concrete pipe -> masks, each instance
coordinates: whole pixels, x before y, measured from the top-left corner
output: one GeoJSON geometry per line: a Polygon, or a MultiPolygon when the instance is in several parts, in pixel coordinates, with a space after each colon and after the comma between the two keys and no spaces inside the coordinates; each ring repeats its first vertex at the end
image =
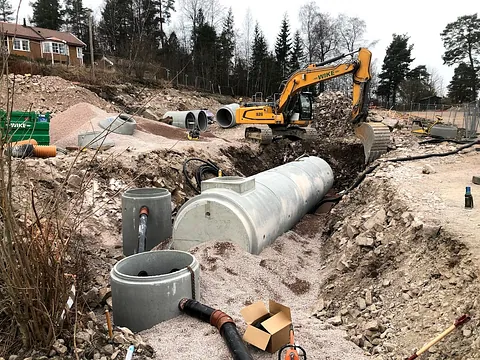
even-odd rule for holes
{"type": "Polygon", "coordinates": [[[163,118],[172,117],[172,126],[188,129],[193,129],[196,123],[196,119],[194,113],[191,111],[169,111],[164,114],[163,118]]]}
{"type": "Polygon", "coordinates": [[[233,103],[228,105],[224,106],[217,111],[216,116],[216,120],[219,125],[223,128],[230,128],[236,126],[236,121],[235,117],[236,111],[239,107],[239,104],[233,103]]]}
{"type": "Polygon", "coordinates": [[[307,157],[247,178],[235,177],[221,177],[202,181],[201,186],[202,190],[201,194],[189,200],[179,211],[173,226],[173,249],[187,250],[201,243],[212,240],[233,242],[252,254],[258,254],[279,236],[290,229],[312,208],[322,199],[332,186],[334,178],[332,169],[323,159],[316,157],[307,157]]]}
{"type": "Polygon", "coordinates": [[[147,224],[148,232],[144,251],[149,251],[154,247],[170,237],[172,233],[171,208],[171,194],[167,189],[157,188],[139,188],[137,189],[128,189],[122,196],[122,223],[123,255],[128,256],[134,254],[138,245],[138,241],[140,217],[140,209],[145,205],[148,209],[148,217],[147,224]]]}
{"type": "Polygon", "coordinates": [[[117,134],[126,135],[133,135],[135,131],[137,125],[135,119],[131,116],[127,114],[119,114],[118,116],[114,116],[110,117],[100,120],[98,124],[102,129],[106,129],[108,132],[112,132],[117,134]]]}
{"type": "Polygon", "coordinates": [[[199,282],[200,270],[198,261],[190,254],[186,252],[170,250],[154,251],[141,253],[127,257],[117,263],[110,272],[110,280],[112,295],[113,318],[116,326],[126,327],[135,332],[148,329],[159,323],[173,318],[181,314],[178,304],[181,299],[187,297],[200,298],[200,287],[199,282]],[[193,271],[193,276],[189,268],[193,271]]]}
{"type": "Polygon", "coordinates": [[[203,110],[193,110],[192,112],[195,116],[196,124],[200,131],[203,132],[207,130],[208,126],[208,118],[207,113],[203,110]]]}

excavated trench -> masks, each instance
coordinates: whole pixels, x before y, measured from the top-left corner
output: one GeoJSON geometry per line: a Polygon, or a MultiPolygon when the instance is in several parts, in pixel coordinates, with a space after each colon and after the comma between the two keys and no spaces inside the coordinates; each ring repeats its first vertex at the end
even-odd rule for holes
{"type": "Polygon", "coordinates": [[[337,141],[333,140],[328,141],[324,140],[319,140],[311,143],[293,142],[286,140],[282,140],[260,148],[259,150],[254,150],[249,147],[236,147],[230,146],[222,151],[230,160],[237,170],[246,176],[250,176],[284,164],[294,160],[303,155],[317,156],[323,158],[333,169],[335,180],[333,190],[337,192],[342,190],[349,186],[359,172],[363,170],[365,166],[363,150],[362,144],[354,142],[345,142],[342,138],[337,141]]]}

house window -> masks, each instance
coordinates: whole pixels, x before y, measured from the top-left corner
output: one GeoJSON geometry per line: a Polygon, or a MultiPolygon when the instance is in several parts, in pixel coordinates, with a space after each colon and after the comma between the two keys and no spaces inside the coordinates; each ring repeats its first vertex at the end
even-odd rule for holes
{"type": "Polygon", "coordinates": [[[76,48],[77,54],[77,58],[83,58],[83,48],[79,47],[76,48]]]}
{"type": "Polygon", "coordinates": [[[52,53],[65,55],[68,52],[66,51],[67,47],[66,44],[62,43],[54,42],[44,42],[43,45],[43,53],[52,53]]]}
{"type": "Polygon", "coordinates": [[[29,40],[18,39],[14,39],[13,44],[13,50],[22,51],[30,51],[30,44],[29,40]]]}

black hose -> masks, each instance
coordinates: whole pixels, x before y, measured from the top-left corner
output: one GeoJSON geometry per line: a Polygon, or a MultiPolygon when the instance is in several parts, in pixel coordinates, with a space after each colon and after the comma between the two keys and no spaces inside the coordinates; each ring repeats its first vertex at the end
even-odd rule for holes
{"type": "Polygon", "coordinates": [[[253,358],[249,352],[237,330],[236,326],[231,317],[219,310],[214,309],[195,300],[189,299],[182,299],[179,303],[179,309],[189,315],[195,317],[216,327],[225,341],[234,360],[253,360],[253,358]]]}
{"type": "MultiPolygon", "coordinates": [[[[315,213],[319,207],[325,203],[332,202],[337,203],[347,194],[358,186],[365,178],[369,174],[375,170],[381,163],[377,163],[372,165],[371,165],[363,171],[357,175],[357,177],[351,186],[345,190],[342,194],[335,197],[325,198],[320,201],[311,209],[309,213],[315,213]]],[[[435,153],[412,156],[403,157],[390,159],[385,159],[385,162],[400,162],[416,160],[424,159],[434,157],[443,157],[453,155],[465,149],[473,146],[480,143],[480,139],[463,145],[454,150],[448,152],[442,153],[435,153]]]]}
{"type": "Polygon", "coordinates": [[[142,206],[140,210],[138,233],[138,239],[137,252],[135,253],[142,253],[146,251],[147,231],[147,227],[148,213],[149,215],[148,209],[146,206],[142,206]]]}
{"type": "Polygon", "coordinates": [[[218,176],[220,169],[216,164],[209,160],[205,160],[197,158],[190,158],[185,161],[183,165],[183,173],[185,177],[187,184],[199,195],[201,191],[201,183],[207,173],[216,176],[218,176]],[[187,165],[192,161],[196,161],[202,163],[195,171],[195,177],[196,187],[191,181],[187,169],[187,165]]]}

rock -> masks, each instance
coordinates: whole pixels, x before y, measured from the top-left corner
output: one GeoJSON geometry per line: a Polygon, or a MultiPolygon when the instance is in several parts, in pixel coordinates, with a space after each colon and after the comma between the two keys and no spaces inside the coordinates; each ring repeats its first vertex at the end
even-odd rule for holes
{"type": "Polygon", "coordinates": [[[351,225],[347,225],[346,228],[347,236],[351,239],[353,239],[356,235],[360,234],[359,233],[358,229],[351,225]]]}
{"type": "Polygon", "coordinates": [[[341,316],[337,316],[333,317],[327,320],[327,323],[331,324],[335,326],[338,326],[342,324],[342,320],[341,316]]]}
{"type": "Polygon", "coordinates": [[[357,245],[365,247],[373,247],[374,245],[374,239],[373,239],[362,234],[356,237],[356,241],[357,245]]]}
{"type": "Polygon", "coordinates": [[[423,174],[432,174],[436,173],[436,172],[432,165],[428,164],[427,164],[423,166],[422,171],[423,174]]]}
{"type": "Polygon", "coordinates": [[[390,280],[386,279],[384,279],[382,283],[383,286],[386,287],[387,287],[391,284],[390,280]]]}
{"type": "Polygon", "coordinates": [[[144,118],[156,121],[159,121],[160,119],[160,117],[155,114],[150,108],[146,108],[142,113],[142,117],[144,117],[144,118]]]}
{"type": "Polygon", "coordinates": [[[98,299],[98,295],[99,291],[98,288],[94,287],[93,287],[85,293],[83,295],[84,299],[90,307],[94,308],[95,307],[99,304],[98,299]]]}
{"type": "Polygon", "coordinates": [[[89,342],[91,337],[89,336],[91,335],[86,332],[80,331],[82,332],[77,333],[76,335],[76,339],[77,343],[81,344],[87,342],[89,342]]]}
{"type": "Polygon", "coordinates": [[[9,360],[17,360],[18,356],[19,355],[10,355],[9,358],[9,360]]]}
{"type": "Polygon", "coordinates": [[[385,118],[382,120],[383,124],[387,125],[389,128],[393,129],[397,127],[399,123],[399,120],[397,119],[389,118],[385,118]]]}
{"type": "Polygon", "coordinates": [[[323,298],[320,298],[316,303],[313,308],[312,315],[316,315],[317,314],[323,310],[324,310],[325,306],[325,302],[324,302],[323,298]]]}
{"type": "Polygon", "coordinates": [[[468,338],[472,335],[472,331],[469,329],[464,329],[462,332],[464,337],[468,338]]]}
{"type": "Polygon", "coordinates": [[[357,299],[357,305],[360,310],[365,310],[367,305],[365,299],[364,299],[360,297],[358,298],[357,299]]]}
{"type": "Polygon", "coordinates": [[[378,320],[370,320],[372,321],[368,321],[364,326],[364,330],[373,331],[378,331],[379,329],[379,324],[378,320]]]}
{"type": "Polygon", "coordinates": [[[435,238],[439,235],[441,230],[441,226],[435,225],[423,224],[422,231],[423,235],[428,239],[435,238]]]}
{"type": "Polygon", "coordinates": [[[103,351],[105,354],[112,355],[114,351],[114,348],[112,344],[108,344],[103,347],[103,351]]]}
{"type": "Polygon", "coordinates": [[[59,340],[63,340],[64,339],[59,339],[53,344],[53,348],[57,354],[61,356],[66,354],[68,352],[68,348],[66,346],[59,342],[59,340]]]}
{"type": "Polygon", "coordinates": [[[127,342],[127,341],[124,335],[120,333],[120,334],[115,335],[113,339],[114,343],[119,344],[123,344],[127,342]]]}
{"type": "Polygon", "coordinates": [[[384,341],[383,346],[388,352],[393,352],[395,350],[395,346],[391,343],[385,342],[384,341]]]}
{"type": "Polygon", "coordinates": [[[82,183],[82,179],[80,176],[73,174],[71,175],[70,175],[67,181],[68,184],[73,187],[78,189],[79,188],[81,187],[82,183]]]}
{"type": "Polygon", "coordinates": [[[115,360],[118,356],[120,354],[120,350],[117,350],[112,354],[111,359],[111,360],[115,360]]]}
{"type": "Polygon", "coordinates": [[[369,306],[373,304],[373,299],[371,290],[366,290],[365,295],[365,302],[367,306],[369,306]]]}
{"type": "Polygon", "coordinates": [[[364,222],[363,227],[364,225],[365,229],[369,230],[374,228],[381,228],[385,222],[387,217],[386,211],[384,209],[380,209],[376,214],[364,222]]]}

